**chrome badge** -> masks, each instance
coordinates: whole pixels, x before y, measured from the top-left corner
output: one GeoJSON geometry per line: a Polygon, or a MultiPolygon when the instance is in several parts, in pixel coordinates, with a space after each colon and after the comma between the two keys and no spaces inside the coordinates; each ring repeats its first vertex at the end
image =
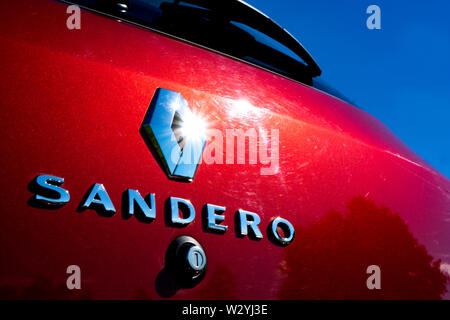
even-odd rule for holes
{"type": "Polygon", "coordinates": [[[159,158],[161,164],[169,178],[178,180],[191,181],[193,179],[200,161],[206,141],[204,122],[190,110],[187,103],[180,93],[166,89],[158,88],[153,97],[141,127],[141,131],[148,138],[155,155],[159,158]]]}

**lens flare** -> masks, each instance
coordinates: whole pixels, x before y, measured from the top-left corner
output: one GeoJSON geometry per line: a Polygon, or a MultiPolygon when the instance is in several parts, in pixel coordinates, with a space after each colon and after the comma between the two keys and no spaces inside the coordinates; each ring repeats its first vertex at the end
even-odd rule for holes
{"type": "Polygon", "coordinates": [[[196,139],[206,139],[207,127],[208,127],[207,122],[203,118],[198,115],[192,113],[192,114],[187,114],[180,127],[180,132],[182,137],[187,140],[196,139]]]}

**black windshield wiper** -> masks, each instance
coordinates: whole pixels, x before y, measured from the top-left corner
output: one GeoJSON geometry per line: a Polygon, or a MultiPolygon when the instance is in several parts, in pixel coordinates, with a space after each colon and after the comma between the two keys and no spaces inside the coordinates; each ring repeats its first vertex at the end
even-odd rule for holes
{"type": "Polygon", "coordinates": [[[84,7],[117,17],[123,20],[139,24],[220,52],[251,63],[308,84],[312,84],[312,78],[320,75],[321,71],[318,65],[305,49],[293,36],[271,19],[245,2],[238,0],[137,0],[74,0],[69,2],[78,4],[84,7]],[[279,44],[274,45],[269,41],[261,41],[260,34],[279,44]]]}

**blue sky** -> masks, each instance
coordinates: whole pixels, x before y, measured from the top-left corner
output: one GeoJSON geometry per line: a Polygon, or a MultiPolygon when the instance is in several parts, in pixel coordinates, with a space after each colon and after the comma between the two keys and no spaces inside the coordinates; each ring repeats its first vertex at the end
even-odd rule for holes
{"type": "Polygon", "coordinates": [[[323,71],[322,78],[356,103],[359,107],[378,118],[418,154],[445,175],[450,178],[450,8],[450,0],[418,1],[394,0],[367,1],[363,0],[248,0],[247,2],[268,15],[289,31],[303,44],[316,60],[323,71]],[[381,8],[381,30],[369,30],[366,26],[366,21],[369,16],[366,12],[367,7],[374,4],[381,8]]]}

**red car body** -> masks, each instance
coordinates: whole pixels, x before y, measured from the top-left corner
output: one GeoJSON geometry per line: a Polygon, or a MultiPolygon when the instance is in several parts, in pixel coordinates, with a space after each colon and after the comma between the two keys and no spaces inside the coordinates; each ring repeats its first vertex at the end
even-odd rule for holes
{"type": "Polygon", "coordinates": [[[18,299],[54,298],[127,299],[434,299],[450,297],[446,294],[450,262],[450,181],[413,152],[376,119],[358,108],[316,89],[235,59],[161,34],[82,9],[82,29],[73,31],[66,28],[67,4],[46,0],[9,1],[0,15],[0,102],[1,191],[0,196],[0,297],[18,299]],[[189,183],[169,180],[138,131],[157,87],[180,92],[195,113],[203,115],[213,128],[224,131],[229,128],[279,130],[279,171],[273,175],[260,175],[261,164],[200,164],[194,180],[189,183]],[[165,253],[170,242],[179,235],[193,236],[203,247],[209,260],[205,278],[195,288],[181,289],[164,271],[165,253]],[[41,173],[65,178],[62,187],[70,192],[70,202],[57,210],[42,209],[29,204],[34,194],[29,183],[41,173]],[[145,224],[134,217],[125,220],[121,214],[122,193],[127,187],[156,195],[156,220],[145,224]],[[103,183],[117,210],[113,217],[103,217],[93,210],[76,210],[92,183],[103,183]],[[165,202],[171,196],[190,200],[196,209],[196,219],[183,229],[166,224],[164,212],[165,202]],[[261,217],[260,229],[265,237],[260,241],[236,235],[235,213],[239,208],[255,212],[261,217]],[[225,234],[207,233],[202,225],[202,208],[207,202],[226,207],[224,224],[229,226],[225,234]],[[270,241],[266,230],[271,220],[280,215],[295,226],[296,238],[287,246],[279,246],[270,241]],[[81,266],[82,290],[67,290],[68,265],[81,266]],[[381,290],[369,290],[366,285],[369,265],[379,265],[381,272],[381,290]],[[244,100],[250,109],[235,109],[244,100]]]}

